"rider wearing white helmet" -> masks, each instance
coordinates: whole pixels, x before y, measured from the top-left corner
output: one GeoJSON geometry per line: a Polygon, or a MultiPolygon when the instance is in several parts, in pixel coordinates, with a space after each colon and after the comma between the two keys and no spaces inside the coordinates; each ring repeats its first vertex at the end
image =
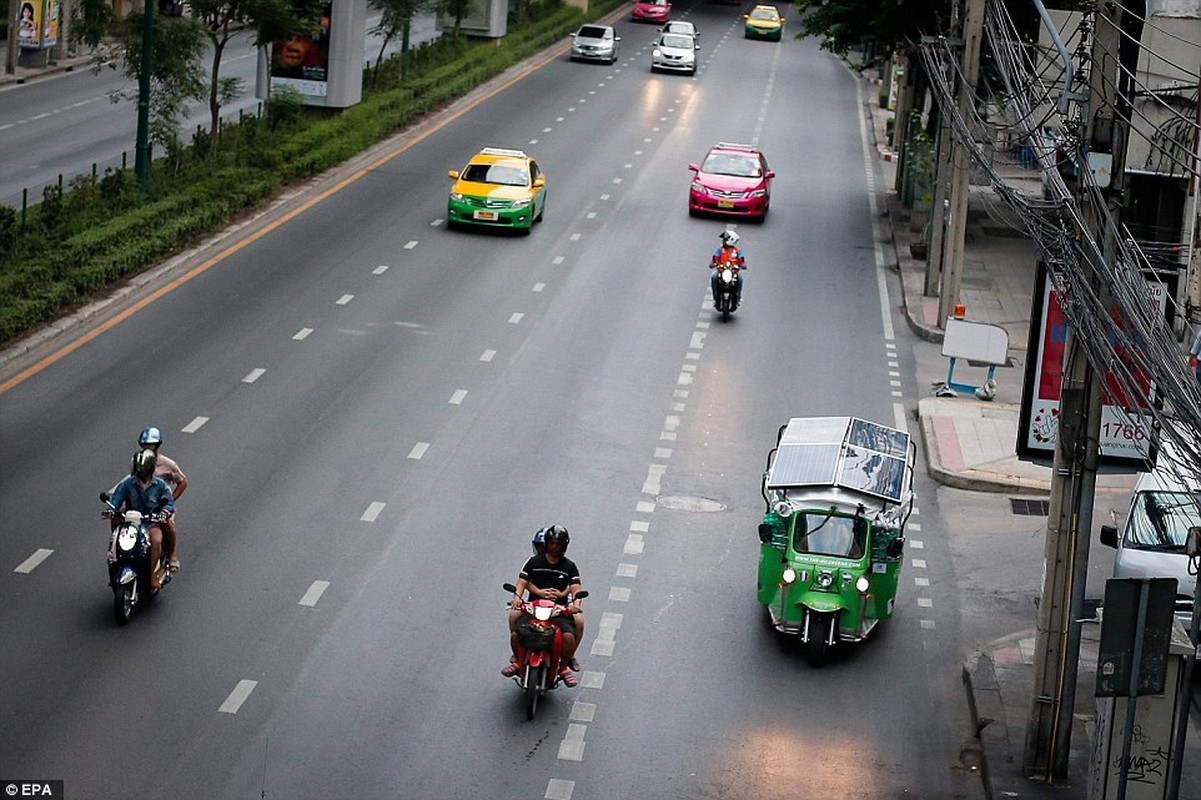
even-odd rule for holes
{"type": "MultiPolygon", "coordinates": [[[[743,279],[740,272],[747,268],[743,254],[739,246],[740,238],[737,232],[733,230],[723,230],[719,236],[721,243],[714,253],[711,260],[711,269],[727,266],[734,267],[735,281],[734,293],[737,304],[741,299],[743,279]]],[[[714,292],[716,296],[716,285],[717,273],[715,273],[712,280],[714,292]]]]}

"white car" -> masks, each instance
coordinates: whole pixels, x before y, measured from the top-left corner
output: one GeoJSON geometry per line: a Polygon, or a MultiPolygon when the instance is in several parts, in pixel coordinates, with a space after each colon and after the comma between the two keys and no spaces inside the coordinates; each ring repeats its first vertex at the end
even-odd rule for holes
{"type": "Polygon", "coordinates": [[[621,37],[616,35],[613,26],[585,24],[577,31],[571,35],[573,39],[570,55],[570,60],[597,60],[613,63],[617,60],[619,53],[619,44],[621,37]]]}
{"type": "Polygon", "coordinates": [[[662,33],[655,43],[652,52],[651,72],[662,70],[684,72],[690,74],[696,74],[697,62],[696,52],[699,48],[696,38],[687,34],[671,33],[662,33]]]}
{"type": "Polygon", "coordinates": [[[699,41],[700,32],[692,22],[681,20],[672,20],[663,25],[660,29],[660,33],[680,33],[692,36],[699,41]]]}

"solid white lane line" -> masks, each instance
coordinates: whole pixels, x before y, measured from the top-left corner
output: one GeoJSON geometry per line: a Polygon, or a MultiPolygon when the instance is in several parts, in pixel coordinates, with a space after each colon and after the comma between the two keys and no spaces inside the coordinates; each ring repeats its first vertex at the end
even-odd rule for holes
{"type": "Polygon", "coordinates": [[[486,349],[480,357],[480,361],[487,362],[492,361],[497,351],[490,349],[486,349]]]}
{"type": "Polygon", "coordinates": [[[463,400],[467,394],[467,390],[459,389],[454,392],[448,402],[450,404],[457,405],[461,405],[463,400]]]}
{"type": "Polygon", "coordinates": [[[242,380],[243,383],[253,383],[267,371],[262,368],[255,368],[245,376],[242,380]]]}
{"type": "Polygon", "coordinates": [[[343,294],[336,302],[336,304],[341,305],[346,305],[353,300],[354,296],[353,294],[343,294]]]}
{"type": "Polygon", "coordinates": [[[197,416],[180,431],[184,433],[193,433],[197,431],[210,420],[208,417],[201,416],[197,416]]]}
{"type": "Polygon", "coordinates": [[[13,571],[17,573],[26,574],[30,573],[54,552],[52,549],[48,549],[40,548],[24,561],[16,567],[13,571]]]}
{"type": "Polygon", "coordinates": [[[360,521],[369,522],[374,522],[386,506],[386,503],[375,501],[370,504],[360,518],[360,521]]]}
{"type": "Polygon", "coordinates": [[[309,336],[314,330],[310,328],[301,328],[292,338],[295,340],[303,340],[309,336]]]}
{"type": "Polygon", "coordinates": [[[389,269],[389,265],[380,265],[373,270],[373,274],[377,275],[381,275],[385,273],[389,269]]]}
{"type": "Polygon", "coordinates": [[[240,681],[225,701],[219,708],[219,712],[232,714],[236,714],[242,705],[257,685],[257,681],[249,680],[243,680],[240,681]]]}
{"type": "Polygon", "coordinates": [[[330,584],[329,581],[315,580],[299,601],[299,605],[310,607],[315,606],[319,599],[330,584]]]}
{"type": "Polygon", "coordinates": [[[430,444],[426,442],[419,442],[414,445],[407,458],[417,460],[421,459],[428,449],[430,444]]]}

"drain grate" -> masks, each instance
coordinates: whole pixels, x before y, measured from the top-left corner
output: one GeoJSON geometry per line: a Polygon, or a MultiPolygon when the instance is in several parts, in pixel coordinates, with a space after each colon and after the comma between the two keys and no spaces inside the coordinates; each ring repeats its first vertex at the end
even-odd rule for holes
{"type": "Polygon", "coordinates": [[[1032,516],[1047,516],[1049,513],[1049,499],[1035,499],[1010,497],[1010,501],[1013,515],[1032,516]]]}

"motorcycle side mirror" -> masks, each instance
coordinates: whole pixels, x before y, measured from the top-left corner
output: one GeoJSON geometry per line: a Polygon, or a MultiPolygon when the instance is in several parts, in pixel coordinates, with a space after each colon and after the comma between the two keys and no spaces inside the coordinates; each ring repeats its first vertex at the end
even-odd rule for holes
{"type": "Polygon", "coordinates": [[[574,595],[575,600],[580,600],[585,598],[589,596],[589,592],[586,590],[582,590],[582,591],[574,595]]]}
{"type": "Polygon", "coordinates": [[[761,523],[758,527],[759,537],[762,544],[770,544],[773,538],[773,530],[772,526],[766,523],[761,523]]]}
{"type": "Polygon", "coordinates": [[[516,594],[516,586],[511,583],[503,583],[501,588],[511,594],[516,594]]]}
{"type": "Polygon", "coordinates": [[[887,556],[891,558],[898,558],[902,555],[904,547],[904,538],[898,537],[889,542],[886,549],[887,556]]]}
{"type": "Polygon", "coordinates": [[[101,501],[106,503],[110,501],[111,495],[107,492],[102,492],[99,494],[99,498],[101,501]]]}

